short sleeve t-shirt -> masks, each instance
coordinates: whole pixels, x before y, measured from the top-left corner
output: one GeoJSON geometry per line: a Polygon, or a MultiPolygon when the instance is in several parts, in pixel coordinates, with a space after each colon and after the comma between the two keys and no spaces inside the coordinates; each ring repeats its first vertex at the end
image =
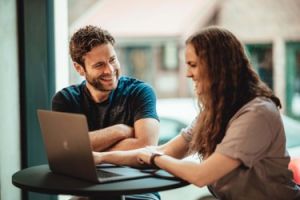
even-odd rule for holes
{"type": "MultiPolygon", "coordinates": [[[[217,145],[215,152],[240,160],[242,163],[239,167],[217,181],[210,187],[217,196],[221,199],[255,200],[276,199],[300,199],[300,191],[292,179],[292,172],[288,170],[288,165],[290,158],[286,150],[286,140],[283,125],[280,114],[274,103],[269,99],[261,97],[257,97],[242,107],[231,119],[228,124],[225,135],[221,143],[217,145]]],[[[182,131],[182,135],[187,141],[191,141],[195,120],[191,126],[182,131]]]]}
{"type": "Polygon", "coordinates": [[[99,103],[94,102],[86,86],[86,81],[84,81],[78,85],[73,85],[63,89],[55,94],[52,101],[52,110],[57,111],[84,114],[87,118],[89,130],[90,131],[96,130],[120,123],[128,125],[133,127],[135,121],[144,118],[153,118],[158,120],[156,109],[156,96],[151,86],[134,78],[122,76],[119,79],[117,88],[111,92],[108,99],[103,102],[99,103]]]}

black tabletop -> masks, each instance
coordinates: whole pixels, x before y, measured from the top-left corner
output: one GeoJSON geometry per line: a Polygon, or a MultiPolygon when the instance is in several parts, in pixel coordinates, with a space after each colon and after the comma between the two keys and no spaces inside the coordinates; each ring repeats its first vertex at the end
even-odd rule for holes
{"type": "Polygon", "coordinates": [[[12,176],[12,183],[16,186],[22,189],[34,192],[53,194],[67,194],[72,195],[95,196],[112,196],[131,194],[135,194],[153,192],[160,191],[177,188],[183,186],[188,185],[188,183],[178,179],[173,180],[156,177],[150,177],[138,179],[115,182],[98,184],[58,174],[52,173],[47,165],[40,165],[38,166],[30,167],[17,172],[12,176]]]}

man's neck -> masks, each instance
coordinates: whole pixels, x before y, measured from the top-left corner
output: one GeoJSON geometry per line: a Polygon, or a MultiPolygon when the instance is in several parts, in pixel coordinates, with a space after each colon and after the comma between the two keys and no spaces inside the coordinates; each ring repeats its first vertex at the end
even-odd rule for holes
{"type": "Polygon", "coordinates": [[[111,91],[100,91],[94,88],[94,87],[87,83],[86,86],[90,94],[92,99],[97,103],[100,103],[108,99],[109,95],[111,91]]]}

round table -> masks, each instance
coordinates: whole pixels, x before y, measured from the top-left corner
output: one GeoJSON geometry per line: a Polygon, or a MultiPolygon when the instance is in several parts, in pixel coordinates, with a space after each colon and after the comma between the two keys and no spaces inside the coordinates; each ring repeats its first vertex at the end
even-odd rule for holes
{"type": "Polygon", "coordinates": [[[124,195],[133,194],[137,194],[161,191],[166,190],[182,187],[188,185],[188,183],[179,179],[166,179],[158,177],[149,177],[137,179],[114,182],[98,184],[67,176],[58,174],[51,172],[48,165],[40,165],[21,170],[15,173],[12,177],[12,182],[15,186],[20,188],[24,190],[35,192],[53,194],[65,194],[72,195],[87,196],[91,199],[100,199],[104,198],[111,199],[124,199],[124,195]]]}

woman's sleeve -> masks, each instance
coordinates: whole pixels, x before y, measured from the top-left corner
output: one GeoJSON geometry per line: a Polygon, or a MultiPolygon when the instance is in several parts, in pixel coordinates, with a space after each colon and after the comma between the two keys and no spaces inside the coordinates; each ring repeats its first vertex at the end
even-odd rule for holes
{"type": "Polygon", "coordinates": [[[216,146],[216,152],[226,155],[235,159],[241,160],[244,165],[248,167],[252,167],[255,163],[257,161],[266,156],[269,148],[273,141],[275,136],[276,130],[282,128],[281,120],[278,120],[278,122],[274,121],[274,116],[268,116],[268,114],[261,112],[256,112],[250,111],[244,113],[237,118],[231,122],[221,143],[216,146]]]}
{"type": "Polygon", "coordinates": [[[192,121],[190,125],[185,128],[184,127],[181,131],[181,134],[183,137],[188,143],[191,142],[193,134],[195,127],[198,117],[194,117],[196,118],[192,121]]]}

